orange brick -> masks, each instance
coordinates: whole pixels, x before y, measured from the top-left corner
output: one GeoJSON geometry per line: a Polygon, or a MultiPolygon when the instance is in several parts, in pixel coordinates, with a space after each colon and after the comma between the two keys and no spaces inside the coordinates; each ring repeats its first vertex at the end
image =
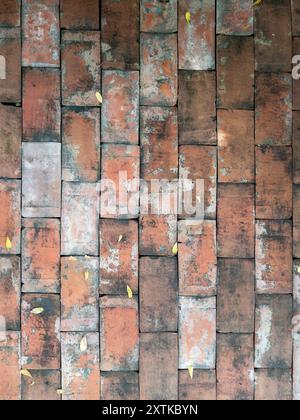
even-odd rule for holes
{"type": "Polygon", "coordinates": [[[19,0],[2,0],[0,6],[0,26],[3,27],[13,27],[20,26],[20,5],[21,1],[19,0]]]}
{"type": "Polygon", "coordinates": [[[0,340],[0,368],[3,375],[0,384],[0,396],[1,400],[21,400],[21,377],[20,372],[21,368],[20,361],[20,332],[11,332],[6,334],[6,340],[0,340]]]}
{"type": "Polygon", "coordinates": [[[296,258],[300,258],[300,188],[299,184],[294,186],[293,195],[293,256],[296,258]]]}
{"type": "Polygon", "coordinates": [[[253,34],[253,4],[252,0],[241,0],[237,2],[236,0],[217,0],[217,33],[227,35],[244,36],[248,36],[253,34]]]}
{"type": "Polygon", "coordinates": [[[139,223],[139,237],[140,255],[151,256],[173,256],[173,252],[172,250],[177,241],[177,216],[172,214],[168,215],[158,215],[153,214],[149,215],[141,215],[139,223]]]}
{"type": "Polygon", "coordinates": [[[293,114],[293,180],[295,184],[300,184],[300,111],[294,111],[293,114]]]}
{"type": "Polygon", "coordinates": [[[193,379],[191,379],[189,372],[186,370],[179,371],[179,400],[196,401],[212,401],[216,400],[216,372],[213,370],[197,370],[199,369],[193,371],[193,379]]]}
{"type": "Polygon", "coordinates": [[[290,370],[274,369],[260,369],[256,371],[255,380],[256,384],[255,391],[255,400],[262,401],[288,401],[292,400],[292,376],[290,370]]]}
{"type": "Polygon", "coordinates": [[[101,372],[101,400],[107,400],[118,401],[116,400],[130,401],[139,400],[139,376],[137,372],[101,372]]]}
{"type": "Polygon", "coordinates": [[[20,331],[20,291],[21,287],[20,268],[20,258],[16,256],[12,257],[0,257],[0,294],[1,298],[0,303],[0,314],[1,320],[5,320],[6,330],[20,331]]]}
{"type": "Polygon", "coordinates": [[[50,401],[61,400],[61,397],[57,391],[61,389],[61,385],[60,372],[57,370],[35,370],[30,372],[33,378],[22,376],[22,400],[35,401],[50,401]],[[32,384],[34,380],[34,386],[32,384]]]}
{"type": "Polygon", "coordinates": [[[141,0],[141,32],[168,33],[177,32],[177,0],[164,1],[158,0],[141,0]]]}
{"type": "Polygon", "coordinates": [[[5,79],[0,78],[0,102],[5,103],[20,103],[21,99],[21,36],[20,29],[16,28],[2,28],[0,35],[0,56],[5,58],[5,79]]]}
{"type": "Polygon", "coordinates": [[[21,216],[20,212],[21,198],[21,185],[20,181],[12,180],[0,180],[0,215],[1,213],[0,222],[0,250],[1,254],[20,254],[20,246],[21,216]],[[12,247],[11,249],[7,249],[6,244],[8,238],[10,240],[12,247]]]}
{"type": "Polygon", "coordinates": [[[21,178],[21,126],[22,124],[21,109],[16,107],[0,105],[0,177],[5,178],[21,178]]]}
{"type": "Polygon", "coordinates": [[[61,28],[69,29],[94,30],[99,30],[99,20],[100,15],[99,10],[99,0],[62,0],[60,3],[60,20],[61,28]]]}

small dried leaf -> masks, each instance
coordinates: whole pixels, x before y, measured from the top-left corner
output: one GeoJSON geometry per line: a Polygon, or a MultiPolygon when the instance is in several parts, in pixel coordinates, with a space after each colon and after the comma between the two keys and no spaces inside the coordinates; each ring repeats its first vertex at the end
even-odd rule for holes
{"type": "Polygon", "coordinates": [[[103,102],[103,98],[100,92],[96,92],[96,97],[99,103],[102,104],[103,102]]]}
{"type": "Polygon", "coordinates": [[[262,0],[256,0],[253,5],[253,6],[257,6],[262,3],[262,0]]]}
{"type": "Polygon", "coordinates": [[[129,299],[132,299],[133,298],[133,294],[132,290],[128,285],[127,287],[127,292],[129,299]]]}
{"type": "Polygon", "coordinates": [[[39,307],[32,309],[31,313],[35,315],[38,315],[44,312],[44,308],[40,307],[39,307]]]}
{"type": "Polygon", "coordinates": [[[29,378],[33,379],[33,378],[30,372],[26,369],[22,369],[20,373],[22,373],[20,374],[26,377],[30,377],[29,378]]]}
{"type": "Polygon", "coordinates": [[[12,243],[9,237],[7,237],[6,240],[6,248],[7,250],[11,250],[12,248],[12,243]]]}
{"type": "Polygon", "coordinates": [[[178,243],[177,243],[173,246],[172,251],[173,255],[177,255],[178,253],[178,243]]]}
{"type": "Polygon", "coordinates": [[[71,261],[75,261],[78,260],[74,257],[70,257],[69,260],[71,261]]]}
{"type": "Polygon", "coordinates": [[[83,337],[80,343],[80,348],[81,352],[85,352],[87,349],[88,344],[87,342],[87,338],[85,337],[83,337]]]}
{"type": "Polygon", "coordinates": [[[84,276],[86,281],[88,281],[89,277],[89,271],[85,271],[84,276]]]}
{"type": "Polygon", "coordinates": [[[298,270],[297,270],[300,275],[300,267],[298,267],[298,270]]]}
{"type": "Polygon", "coordinates": [[[193,373],[194,369],[193,366],[189,366],[188,368],[189,374],[191,379],[193,379],[193,373]]]}
{"type": "Polygon", "coordinates": [[[185,15],[186,20],[189,25],[191,21],[191,14],[188,10],[185,15]]]}
{"type": "Polygon", "coordinates": [[[62,389],[58,389],[57,392],[58,395],[63,395],[63,393],[64,393],[62,389]]]}
{"type": "Polygon", "coordinates": [[[118,241],[119,244],[122,240],[123,238],[123,235],[120,235],[118,241]]]}

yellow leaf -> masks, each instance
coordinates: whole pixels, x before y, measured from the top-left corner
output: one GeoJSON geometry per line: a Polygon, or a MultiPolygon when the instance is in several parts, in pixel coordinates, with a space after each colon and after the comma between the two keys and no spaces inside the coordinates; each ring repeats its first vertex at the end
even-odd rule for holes
{"type": "Polygon", "coordinates": [[[189,374],[191,379],[193,379],[193,373],[194,369],[193,366],[189,366],[188,368],[189,374]]]}
{"type": "Polygon", "coordinates": [[[253,6],[257,6],[262,3],[262,0],[256,0],[253,5],[253,6]]]}
{"type": "Polygon", "coordinates": [[[177,243],[173,246],[172,251],[173,255],[177,255],[178,253],[178,243],[177,243]]]}
{"type": "Polygon", "coordinates": [[[38,315],[44,312],[44,308],[40,307],[36,307],[38,308],[34,308],[31,312],[32,314],[37,315],[38,315]]]}
{"type": "Polygon", "coordinates": [[[102,104],[103,102],[103,100],[102,96],[100,92],[96,92],[96,97],[99,103],[102,104]]]}
{"type": "Polygon", "coordinates": [[[122,240],[123,238],[123,235],[120,235],[118,241],[119,244],[122,240]]]}
{"type": "Polygon", "coordinates": [[[63,395],[63,393],[64,393],[62,389],[58,389],[57,392],[58,395],[63,395]]]}
{"type": "Polygon", "coordinates": [[[300,267],[298,267],[298,270],[297,270],[300,275],[300,267]]]}
{"type": "Polygon", "coordinates": [[[80,348],[81,352],[85,352],[86,351],[88,346],[87,339],[86,337],[83,337],[80,343],[80,348]]]}
{"type": "Polygon", "coordinates": [[[12,243],[9,237],[7,237],[6,240],[6,248],[7,250],[11,250],[12,248],[12,243]]]}
{"type": "Polygon", "coordinates": [[[84,275],[86,282],[89,278],[89,271],[85,271],[84,275]]]}
{"type": "Polygon", "coordinates": [[[26,369],[22,369],[20,373],[22,373],[20,374],[26,377],[30,377],[29,378],[33,379],[33,378],[30,372],[26,369]]]}
{"type": "Polygon", "coordinates": [[[129,299],[132,299],[133,298],[133,294],[132,290],[128,285],[127,287],[127,292],[129,299]]]}
{"type": "Polygon", "coordinates": [[[71,261],[75,261],[78,260],[74,257],[70,257],[69,260],[71,261]]]}
{"type": "Polygon", "coordinates": [[[188,10],[185,15],[186,20],[189,25],[191,21],[191,14],[188,10]]]}

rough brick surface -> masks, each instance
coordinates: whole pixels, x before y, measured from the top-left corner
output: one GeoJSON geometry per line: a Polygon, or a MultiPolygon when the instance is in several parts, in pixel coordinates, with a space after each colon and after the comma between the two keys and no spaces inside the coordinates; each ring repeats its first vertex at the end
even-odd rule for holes
{"type": "MultiPolygon", "coordinates": [[[[292,100],[293,110],[299,110],[300,108],[300,102],[299,98],[300,90],[300,85],[298,82],[299,80],[293,78],[292,85],[293,85],[293,89],[292,100]]],[[[300,46],[300,37],[294,37],[293,40],[293,56],[299,56],[300,46]]]]}
{"type": "Polygon", "coordinates": [[[291,372],[290,370],[274,369],[268,369],[264,370],[260,369],[261,370],[256,371],[255,380],[256,385],[255,392],[255,400],[264,401],[288,401],[292,399],[292,387],[291,372]]]}
{"type": "Polygon", "coordinates": [[[1,213],[0,222],[0,248],[1,254],[20,254],[21,230],[21,214],[20,210],[21,200],[21,185],[20,181],[14,180],[0,180],[0,215],[1,213]],[[7,248],[7,242],[9,239],[11,247],[7,248]]]}
{"type": "Polygon", "coordinates": [[[28,377],[22,376],[22,400],[28,401],[32,400],[37,401],[50,401],[61,400],[61,396],[57,391],[61,389],[60,370],[35,370],[31,372],[33,379],[28,377]],[[34,385],[31,383],[34,382],[34,385]]]}
{"type": "Polygon", "coordinates": [[[141,22],[140,26],[142,32],[167,33],[177,32],[177,4],[178,0],[163,1],[159,0],[141,0],[141,14],[140,18],[141,22]]]}
{"type": "Polygon", "coordinates": [[[20,10],[21,0],[4,0],[1,2],[0,9],[0,27],[16,27],[20,25],[20,10]]]}
{"type": "Polygon", "coordinates": [[[21,367],[20,360],[20,332],[10,332],[6,334],[6,339],[0,341],[0,366],[3,376],[0,385],[0,396],[1,400],[19,400],[21,397],[21,378],[20,371],[21,367]]]}
{"type": "Polygon", "coordinates": [[[139,400],[139,376],[137,372],[101,372],[101,400],[117,400],[128,401],[139,400]]]}
{"type": "Polygon", "coordinates": [[[294,36],[299,36],[300,34],[300,4],[299,0],[293,0],[291,1],[292,11],[292,32],[294,36]]]}
{"type": "Polygon", "coordinates": [[[296,184],[300,184],[300,131],[300,112],[298,111],[294,111],[293,114],[293,182],[296,184]]]}
{"type": "Polygon", "coordinates": [[[248,36],[253,34],[253,4],[252,0],[242,0],[237,3],[235,0],[217,0],[217,33],[226,35],[243,36],[248,36]]]}
{"type": "Polygon", "coordinates": [[[100,22],[99,21],[99,0],[61,0],[60,5],[60,11],[61,27],[66,29],[79,30],[98,30],[100,22]]]}
{"type": "Polygon", "coordinates": [[[162,256],[169,257],[174,255],[172,250],[177,241],[177,216],[172,214],[170,215],[145,215],[140,218],[139,229],[139,249],[140,255],[153,256],[162,256]]]}
{"type": "Polygon", "coordinates": [[[21,133],[22,135],[21,126],[22,124],[21,109],[16,107],[8,106],[0,106],[0,178],[21,178],[21,133]]]}
{"type": "Polygon", "coordinates": [[[0,257],[0,293],[1,297],[0,304],[0,314],[5,320],[5,326],[8,331],[20,331],[20,302],[21,286],[20,263],[20,258],[17,256],[0,257]]]}
{"type": "Polygon", "coordinates": [[[296,258],[300,258],[300,189],[299,185],[295,185],[294,187],[293,194],[293,256],[296,258]]]}
{"type": "Polygon", "coordinates": [[[179,399],[182,400],[192,401],[190,400],[199,401],[212,401],[216,400],[216,374],[214,370],[194,370],[193,375],[193,380],[190,376],[188,370],[180,370],[179,373],[179,399]]]}
{"type": "Polygon", "coordinates": [[[16,28],[8,28],[10,29],[2,28],[0,34],[0,46],[1,68],[1,72],[5,71],[5,75],[0,77],[0,101],[10,103],[19,103],[21,100],[21,36],[20,29],[16,28]],[[11,54],[13,50],[15,53],[11,54]],[[4,63],[4,69],[2,68],[4,63]]]}

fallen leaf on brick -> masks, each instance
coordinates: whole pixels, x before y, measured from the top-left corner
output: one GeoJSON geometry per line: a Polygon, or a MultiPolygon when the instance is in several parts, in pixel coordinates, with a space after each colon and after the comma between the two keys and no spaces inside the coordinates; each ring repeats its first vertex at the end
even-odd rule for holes
{"type": "Polygon", "coordinates": [[[178,244],[177,243],[173,246],[172,251],[173,255],[177,255],[178,253],[178,244]]]}
{"type": "Polygon", "coordinates": [[[96,97],[100,104],[104,103],[103,102],[103,99],[101,94],[99,93],[101,92],[97,92],[96,95],[96,97]]]}
{"type": "Polygon", "coordinates": [[[21,373],[22,376],[28,377],[32,379],[33,379],[32,375],[31,374],[27,369],[22,369],[20,373],[21,373]]]}
{"type": "Polygon", "coordinates": [[[7,250],[11,250],[12,249],[12,245],[11,241],[9,237],[7,237],[6,240],[6,248],[7,250]]]}
{"type": "Polygon", "coordinates": [[[300,267],[298,267],[298,270],[297,270],[300,275],[300,267]]]}
{"type": "Polygon", "coordinates": [[[191,367],[188,367],[189,374],[191,379],[193,379],[193,373],[194,369],[193,366],[189,366],[191,367]]]}
{"type": "Polygon", "coordinates": [[[86,282],[89,278],[89,271],[85,271],[84,275],[86,282]]]}
{"type": "Polygon", "coordinates": [[[69,257],[70,261],[74,261],[78,260],[74,257],[70,257],[70,259],[69,257]]]}
{"type": "Polygon", "coordinates": [[[262,3],[262,0],[256,0],[254,4],[253,5],[253,6],[257,6],[262,3]]]}
{"type": "Polygon", "coordinates": [[[189,25],[191,21],[191,14],[188,10],[185,15],[186,20],[189,25]]]}
{"type": "Polygon", "coordinates": [[[37,315],[38,315],[44,312],[44,308],[40,307],[36,308],[34,308],[31,312],[32,314],[37,315]]]}
{"type": "Polygon", "coordinates": [[[133,298],[133,294],[132,290],[128,285],[127,287],[127,291],[129,299],[132,299],[133,298]]]}
{"type": "Polygon", "coordinates": [[[63,390],[62,389],[58,389],[57,392],[58,395],[63,395],[63,390]]]}
{"type": "Polygon", "coordinates": [[[85,352],[87,349],[88,344],[87,343],[87,338],[85,337],[83,337],[80,343],[80,348],[81,352],[85,352]]]}
{"type": "Polygon", "coordinates": [[[119,244],[122,240],[123,238],[123,235],[120,235],[118,241],[119,244]]]}

